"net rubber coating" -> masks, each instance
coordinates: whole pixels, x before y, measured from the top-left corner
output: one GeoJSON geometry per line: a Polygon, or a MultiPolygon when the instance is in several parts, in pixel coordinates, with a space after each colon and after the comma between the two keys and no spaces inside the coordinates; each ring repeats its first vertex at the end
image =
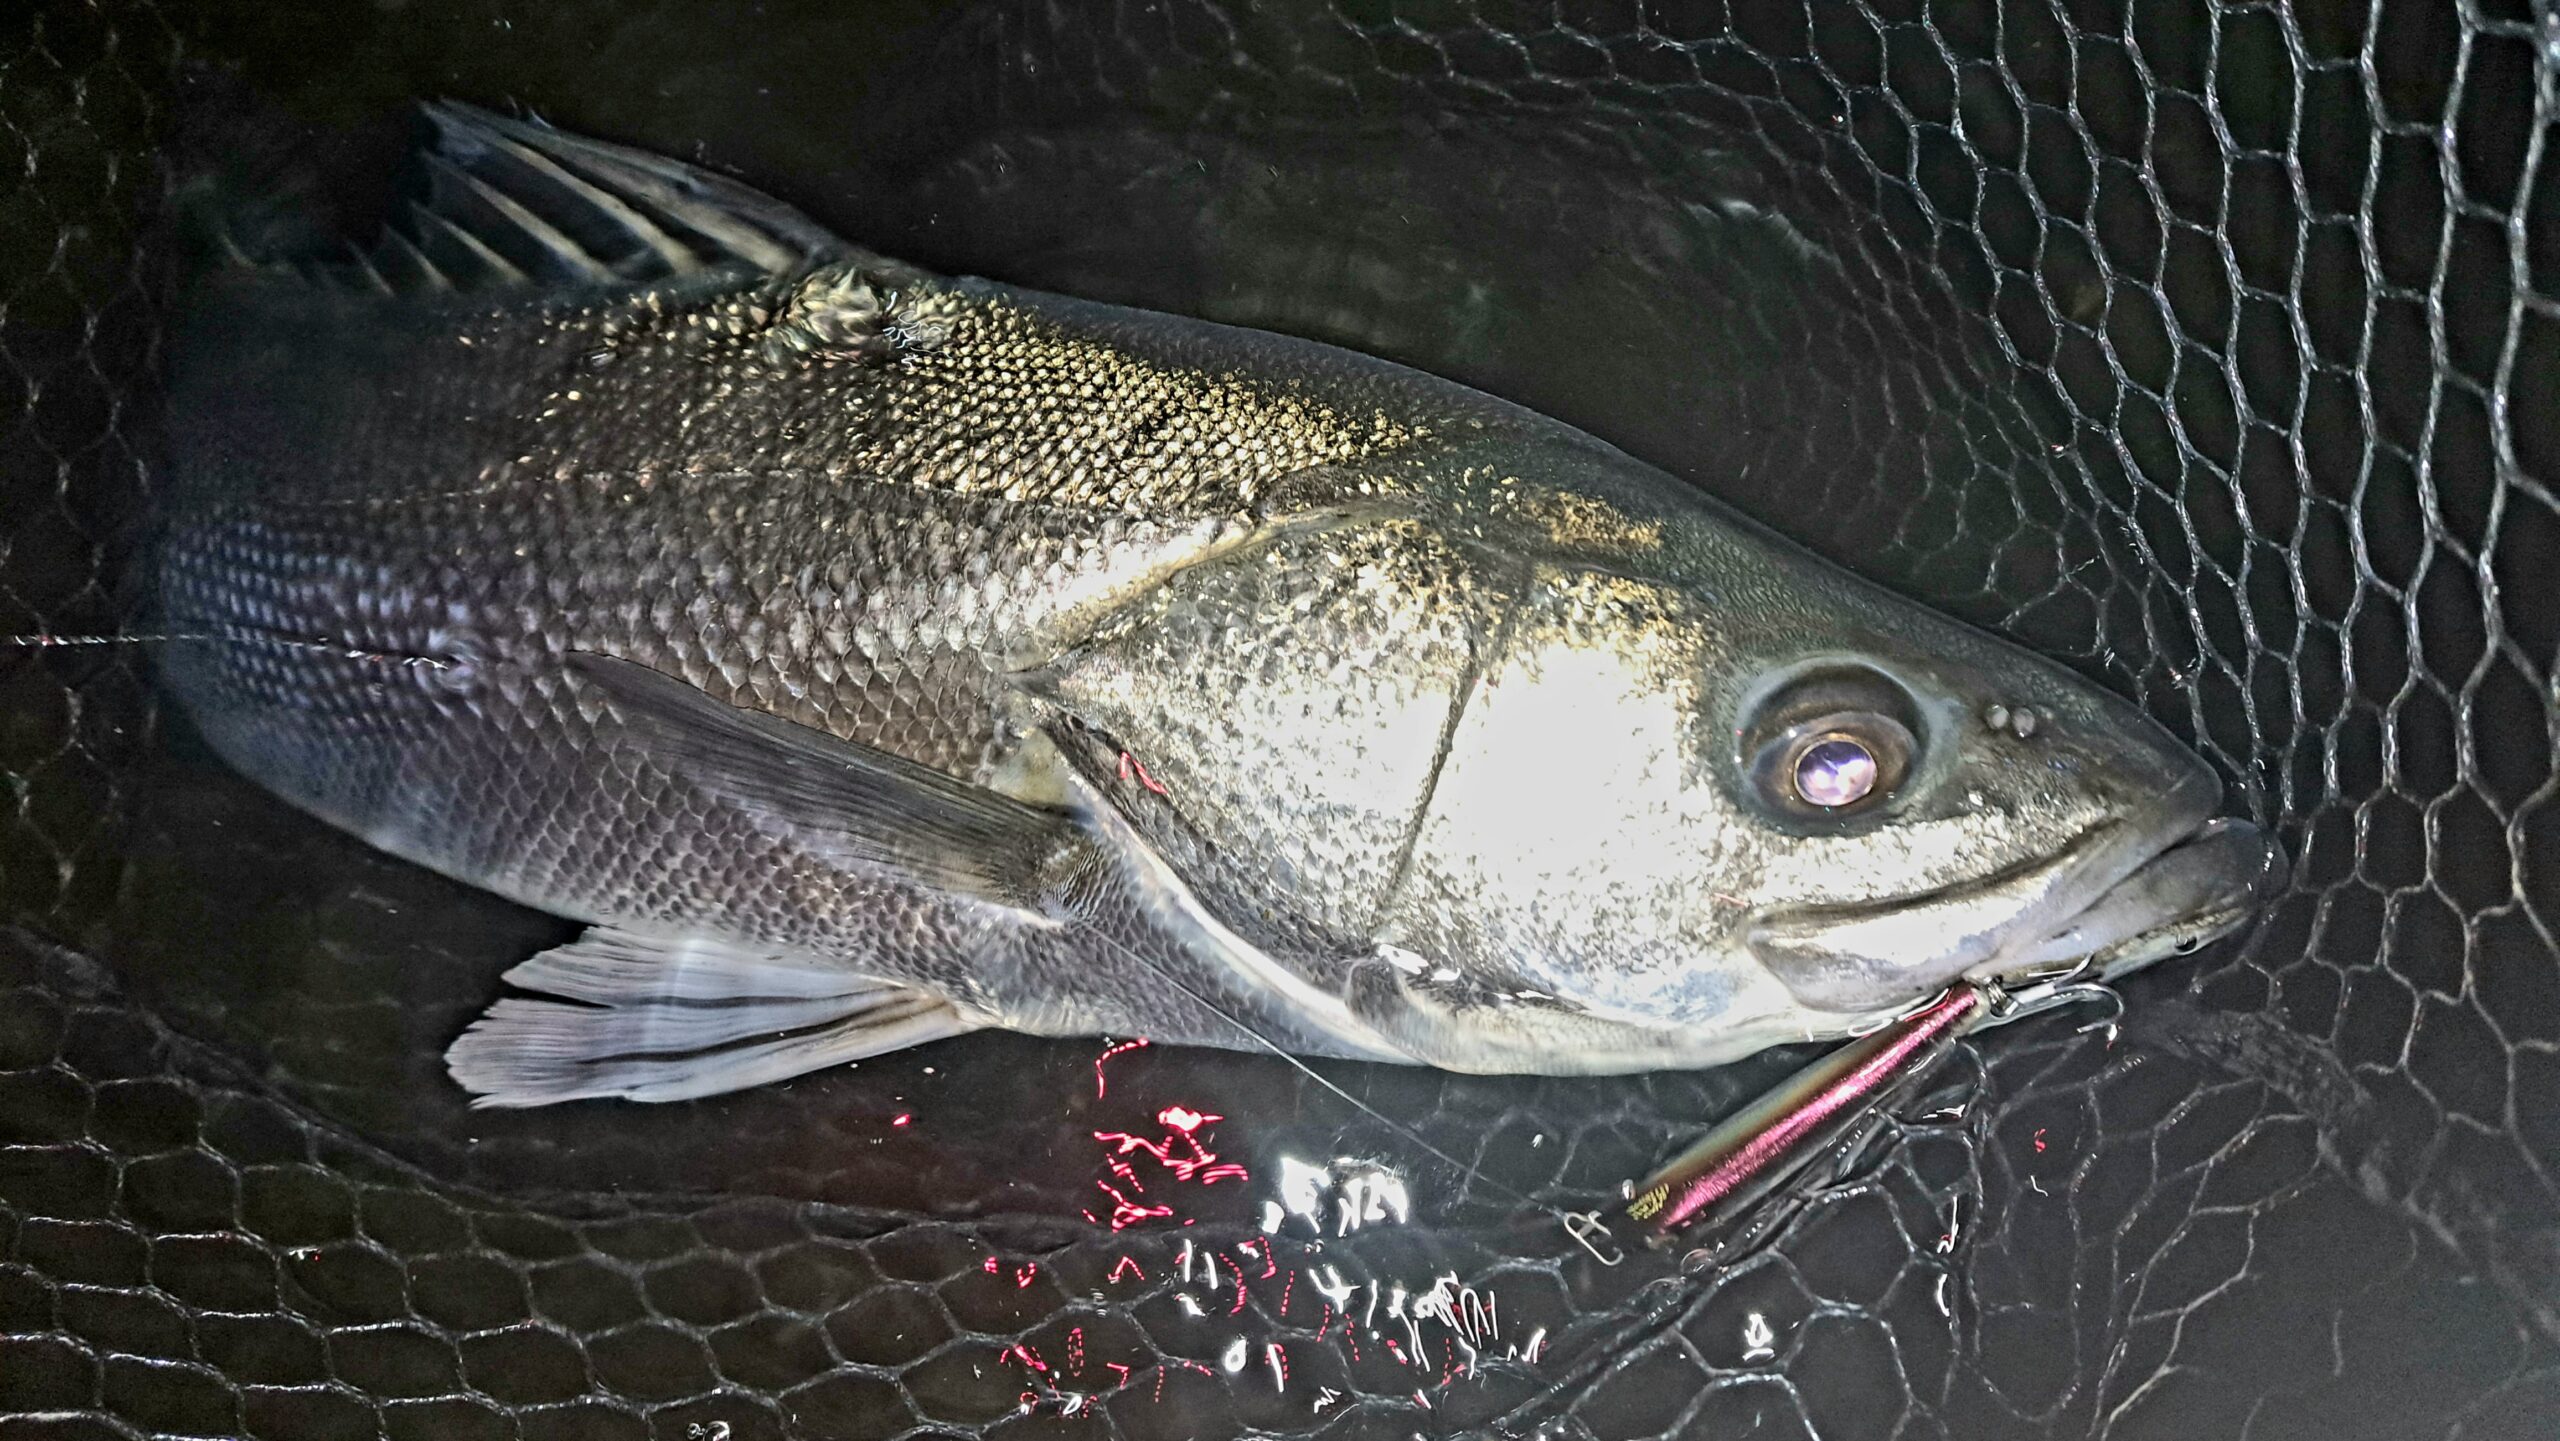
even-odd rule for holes
{"type": "Polygon", "coordinates": [[[896,6],[534,3],[282,7],[250,0],[33,0],[0,31],[0,636],[148,630],[121,583],[152,511],[178,175],[363,208],[400,152],[418,85],[706,164],[796,202],[863,244],[934,268],[1296,334],[1415,364],[1588,429],[1872,579],[2062,660],[2141,704],[2226,775],[2230,806],[2281,837],[2294,873],[2252,937],[2130,978],[2115,1041],[2036,1019],[1961,1044],[1928,1091],[1885,1112],[1854,1184],[1808,1188],[1762,1246],[1643,1302],[1659,1253],[1604,1267],[1489,1181],[1572,1214],[1615,1214],[1622,1183],[1798,1068],[1797,1058],[1584,1083],[1328,1067],[1342,1085],[1464,1165],[1437,1163],[1274,1060],[1147,1049],[1097,1061],[1098,1048],[982,1037],[711,1106],[501,1117],[464,1111],[435,1059],[514,961],[563,939],[548,923],[377,858],[170,751],[142,646],[0,647],[0,1438],[187,1435],[518,1441],[1108,1435],[1123,1441],[1467,1435],[2085,1438],[2269,1433],[2469,1440],[2560,1435],[2560,490],[2560,106],[2548,9],[2512,0],[2271,5],[2242,1],[974,0],[896,6]],[[1256,1215],[1280,1159],[1392,1158],[1413,1180],[1412,1215],[1268,1261],[1256,1215]],[[1171,1104],[1226,1116],[1211,1144],[1255,1179],[1178,1187],[1145,1152],[1104,1156],[1094,1130],[1150,1131],[1171,1104]],[[1388,1308],[1451,1273],[1499,1311],[1498,1334],[1387,1331],[1388,1308]],[[1199,1215],[1127,1226],[1097,1182],[1199,1215]]]}

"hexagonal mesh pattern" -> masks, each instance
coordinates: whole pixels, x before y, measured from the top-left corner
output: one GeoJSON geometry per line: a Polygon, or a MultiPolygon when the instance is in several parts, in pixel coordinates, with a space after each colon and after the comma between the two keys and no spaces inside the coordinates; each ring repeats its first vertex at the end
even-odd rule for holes
{"type": "Polygon", "coordinates": [[[1327,1076],[1461,1163],[1455,1170],[1277,1061],[984,1037],[701,1106],[473,1116],[441,1081],[436,1052],[550,924],[393,864],[283,812],[154,729],[139,656],[118,647],[0,652],[0,1436],[1881,1436],[2546,1436],[2560,1425],[2560,691],[2560,164],[2560,28],[2519,5],[1969,4],[991,4],[850,17],[824,5],[543,7],[475,0],[314,19],[248,6],[43,5],[0,34],[0,633],[112,630],[147,497],[171,147],[217,152],[241,113],[271,106],[347,169],[407,96],[455,92],[738,169],[867,243],[940,267],[1328,338],[1451,374],[1591,428],[1861,570],[2084,667],[2183,730],[2295,852],[2294,888],[2246,945],[2138,978],[2114,1043],[2047,1024],[2000,1031],[1739,1261],[1707,1278],[1593,1265],[1522,1204],[1588,1206],[1787,1065],[1581,1083],[1327,1068],[1327,1076]]]}

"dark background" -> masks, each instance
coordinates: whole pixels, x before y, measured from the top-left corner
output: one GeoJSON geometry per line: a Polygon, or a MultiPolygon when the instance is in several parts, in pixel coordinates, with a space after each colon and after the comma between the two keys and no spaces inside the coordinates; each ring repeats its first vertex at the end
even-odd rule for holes
{"type": "Polygon", "coordinates": [[[2560,692],[2559,22],[2517,4],[1133,4],[44,4],[0,19],[0,633],[112,631],[132,613],[124,567],[149,524],[159,323],[183,275],[170,186],[279,194],[269,241],[362,233],[378,219],[422,96],[512,107],[740,174],[872,247],[941,268],[1311,335],[1413,362],[1589,427],[1850,566],[2079,666],[2192,737],[2296,856],[2294,887],[2254,937],[2135,979],[2115,1043],[2048,1021],[1992,1033],[1857,1161],[1796,1200],[1767,1244],[1706,1279],[1594,1265],[1516,1198],[1588,1206],[1800,1058],[1695,1075],[1562,1083],[1328,1065],[1325,1077],[1463,1164],[1446,1165],[1276,1059],[1159,1051],[1060,1043],[983,1036],[710,1103],[471,1115],[436,1060],[506,967],[563,928],[368,853],[227,777],[151,702],[132,648],[0,651],[0,1437],[1414,1436],[2535,1438],[2560,1433],[2560,692]],[[1412,1208],[1347,1235],[1261,1237],[1286,1156],[1403,1180],[1412,1208]],[[1424,1290],[1448,1273],[1500,1303],[1472,1375],[1447,1327],[1368,1317],[1354,1354],[1323,1287],[1424,1290]],[[1096,1131],[1185,1154],[1162,1112],[1213,1113],[1196,1135],[1247,1176],[1204,1185],[1096,1131]],[[1115,1232],[1102,1183],[1172,1212],[1115,1232]]]}

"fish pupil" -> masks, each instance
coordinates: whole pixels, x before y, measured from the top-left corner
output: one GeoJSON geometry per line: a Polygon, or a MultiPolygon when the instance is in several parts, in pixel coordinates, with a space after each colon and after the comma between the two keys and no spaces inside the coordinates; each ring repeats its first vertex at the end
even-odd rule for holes
{"type": "Polygon", "coordinates": [[[1879,767],[1875,756],[1866,746],[1852,739],[1834,736],[1819,741],[1803,750],[1797,761],[1793,778],[1799,798],[1807,804],[1833,809],[1856,802],[1869,794],[1876,784],[1879,767]]]}

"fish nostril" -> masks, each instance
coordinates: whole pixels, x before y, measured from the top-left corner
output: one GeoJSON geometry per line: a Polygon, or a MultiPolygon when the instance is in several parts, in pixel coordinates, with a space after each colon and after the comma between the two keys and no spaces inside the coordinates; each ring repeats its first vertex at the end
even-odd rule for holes
{"type": "Polygon", "coordinates": [[[2025,741],[2035,735],[2043,723],[2043,715],[2031,706],[1994,702],[1985,706],[1980,715],[1986,729],[2011,735],[2025,741]]]}

